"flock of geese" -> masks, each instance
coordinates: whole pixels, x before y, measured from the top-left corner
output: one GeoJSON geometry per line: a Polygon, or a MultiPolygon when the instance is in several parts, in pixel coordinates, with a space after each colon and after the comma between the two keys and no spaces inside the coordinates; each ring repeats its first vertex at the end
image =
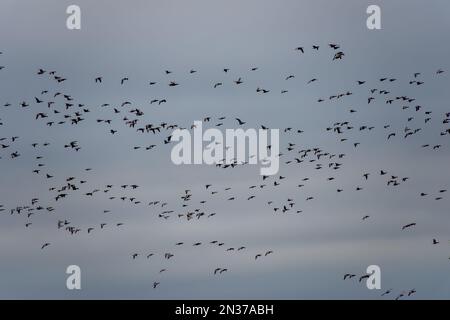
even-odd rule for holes
{"type": "MultiPolygon", "coordinates": [[[[310,176],[293,182],[297,198],[290,197],[280,204],[258,195],[262,189],[273,189],[296,179],[284,175],[258,177],[259,181],[248,186],[248,194],[235,194],[233,187],[220,188],[212,183],[205,184],[203,194],[195,194],[190,190],[182,190],[178,195],[179,203],[170,203],[160,199],[141,199],[134,192],[140,188],[148,188],[132,182],[127,184],[115,183],[104,185],[93,185],[90,181],[90,176],[95,174],[94,168],[86,168],[76,176],[57,177],[46,164],[44,155],[47,149],[52,147],[50,133],[47,139],[38,140],[30,145],[21,145],[21,137],[3,132],[1,127],[9,120],[0,115],[0,164],[2,171],[7,169],[10,162],[22,157],[24,148],[31,148],[36,154],[33,160],[35,165],[29,169],[30,173],[50,182],[52,186],[46,190],[54,201],[43,203],[36,197],[8,207],[0,203],[0,212],[27,217],[24,225],[26,229],[32,228],[34,220],[44,213],[54,214],[63,209],[66,198],[77,197],[78,201],[90,201],[105,196],[112,202],[122,202],[132,206],[150,207],[157,212],[156,218],[166,221],[181,219],[192,222],[201,219],[213,219],[217,214],[215,209],[205,206],[212,199],[221,198],[224,205],[230,201],[262,201],[273,214],[291,214],[298,215],[304,213],[303,204],[316,200],[317,194],[302,195],[300,191],[316,177],[310,176]]],[[[129,130],[141,135],[150,135],[160,141],[146,145],[130,145],[130,152],[142,150],[150,152],[171,144],[171,133],[175,128],[192,129],[191,123],[175,123],[170,121],[150,122],[148,115],[152,113],[152,107],[170,108],[170,96],[149,98],[147,106],[138,107],[131,101],[125,101],[115,104],[106,103],[96,106],[80,101],[66,90],[69,79],[58,71],[39,66],[34,72],[34,76],[51,80],[55,85],[32,96],[2,103],[3,108],[14,109],[18,112],[32,114],[37,124],[48,128],[69,126],[73,127],[88,121],[91,125],[104,126],[105,135],[118,135],[123,130],[129,130]],[[100,118],[91,116],[93,108],[105,115],[100,118]]],[[[450,112],[443,114],[434,114],[432,110],[419,104],[415,97],[396,93],[397,78],[385,76],[378,79],[355,79],[350,90],[317,97],[316,103],[336,102],[354,94],[363,95],[370,106],[377,102],[399,108],[405,112],[406,125],[392,122],[379,127],[360,123],[351,116],[359,111],[355,106],[348,110],[349,116],[343,121],[333,122],[322,130],[338,143],[350,145],[356,153],[361,144],[358,139],[362,134],[381,133],[388,142],[401,139],[414,142],[414,138],[431,126],[440,127],[440,138],[417,146],[437,153],[444,147],[450,133],[450,112]]],[[[348,192],[364,192],[364,183],[372,179],[379,179],[390,189],[409,183],[413,177],[399,175],[385,167],[360,173],[360,184],[349,190],[340,185],[334,173],[344,167],[348,154],[344,152],[335,153],[318,146],[302,149],[296,139],[305,132],[299,128],[287,127],[280,130],[289,142],[279,154],[282,165],[296,167],[299,171],[306,166],[319,171],[325,171],[330,174],[324,183],[333,183],[337,193],[348,192]]],[[[162,252],[131,252],[129,259],[160,259],[164,264],[177,255],[174,248],[208,246],[226,253],[235,252],[260,263],[276,254],[270,247],[260,252],[248,252],[246,245],[241,243],[229,244],[216,238],[193,243],[177,242],[162,252]]],[[[126,228],[126,221],[116,221],[106,220],[100,224],[83,227],[70,220],[56,218],[55,228],[72,236],[83,233],[90,234],[113,228],[126,228]]],[[[219,90],[225,86],[246,87],[246,72],[258,72],[259,67],[252,67],[238,75],[231,67],[222,67],[217,80],[212,80],[209,90],[219,90]]],[[[346,57],[339,44],[332,43],[324,45],[299,46],[294,48],[294,53],[300,55],[312,54],[324,50],[329,53],[328,63],[337,63],[346,57]]],[[[244,127],[248,120],[241,117],[204,115],[202,121],[212,127],[244,127]]],[[[423,86],[446,75],[443,69],[411,73],[408,86],[423,86]]],[[[173,80],[174,74],[171,70],[163,70],[161,79],[150,79],[148,85],[152,87],[167,86],[175,90],[185,84],[180,80],[173,80]]],[[[113,80],[124,86],[132,82],[132,78],[127,76],[114,80],[100,75],[91,80],[93,86],[102,86],[113,80]]],[[[278,88],[258,88],[246,88],[260,94],[272,94],[289,95],[289,90],[282,86],[278,88]]],[[[63,148],[68,152],[83,152],[83,143],[74,139],[57,148],[63,148]]],[[[435,192],[425,190],[418,196],[422,198],[431,197],[436,201],[442,200],[447,192],[444,187],[435,192]]],[[[223,162],[216,164],[217,169],[231,169],[249,164],[235,159],[231,164],[223,162]]],[[[228,266],[216,266],[211,269],[211,275],[218,277],[232,271],[228,266]]],[[[402,232],[412,231],[418,224],[414,221],[407,220],[397,228],[402,232]]],[[[365,274],[348,273],[342,278],[348,282],[354,278],[361,282],[369,276],[365,274]]],[[[407,289],[392,297],[398,299],[416,294],[416,289],[407,289]]],[[[296,74],[280,75],[281,84],[296,80],[296,74]]],[[[38,247],[43,250],[51,250],[53,243],[45,241],[38,247]]],[[[302,85],[308,87],[320,82],[318,78],[311,78],[302,85]]],[[[156,274],[153,284],[154,290],[163,284],[156,274]]],[[[391,296],[395,290],[389,288],[381,296],[391,296]]],[[[189,69],[188,74],[192,77],[199,72],[195,69],[189,69]]],[[[265,130],[270,128],[270,124],[262,123],[258,126],[265,130]]],[[[169,272],[169,267],[162,267],[157,274],[169,272]]],[[[430,244],[436,245],[440,243],[438,239],[430,239],[430,244]]],[[[370,221],[370,215],[364,215],[361,221],[370,221]]],[[[0,70],[9,68],[0,61],[0,70]]],[[[0,51],[0,58],[6,55],[0,51]]]]}

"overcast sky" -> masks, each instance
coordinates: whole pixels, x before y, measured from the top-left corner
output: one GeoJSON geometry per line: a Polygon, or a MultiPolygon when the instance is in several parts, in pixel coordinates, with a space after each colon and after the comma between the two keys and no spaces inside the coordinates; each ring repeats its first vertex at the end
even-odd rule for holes
{"type": "Polygon", "coordinates": [[[441,136],[448,107],[450,6],[449,1],[299,1],[238,0],[82,1],[34,1],[2,0],[0,6],[0,69],[0,137],[11,147],[0,150],[0,203],[6,210],[0,214],[0,298],[81,298],[196,299],[200,298],[335,299],[378,299],[384,290],[394,289],[386,299],[415,288],[415,298],[450,298],[450,235],[449,196],[438,192],[449,187],[449,136],[441,136]],[[211,117],[210,128],[225,116],[223,128],[237,128],[236,117],[247,121],[245,128],[271,127],[280,129],[281,166],[278,176],[268,179],[267,188],[248,189],[263,182],[257,165],[223,169],[212,166],[175,166],[170,159],[171,144],[162,143],[171,130],[158,135],[139,133],[123,124],[122,117],[137,118],[128,111],[134,108],[144,111],[143,123],[166,123],[189,127],[196,120],[211,117]],[[342,281],[345,272],[360,276],[373,264],[381,266],[383,290],[369,290],[355,279],[342,281]],[[344,159],[285,164],[299,155],[298,150],[317,147],[332,154],[346,153],[344,159]],[[70,176],[89,181],[65,200],[55,202],[53,187],[61,187],[70,176]],[[193,194],[188,208],[198,208],[215,217],[187,220],[176,215],[183,212],[181,197],[188,188],[193,194]],[[10,215],[10,209],[31,204],[31,198],[39,198],[39,205],[56,208],[52,213],[40,212],[27,219],[26,213],[10,215]],[[81,266],[82,290],[67,291],[65,268],[73,264],[81,266]],[[371,4],[380,5],[382,30],[366,29],[366,7],[371,4]],[[81,30],[66,29],[66,8],[73,3],[81,7],[81,30]],[[79,102],[91,110],[79,125],[72,125],[62,115],[75,113],[79,102]],[[325,130],[335,123],[347,121],[355,128],[341,136],[325,130]],[[57,228],[57,221],[66,219],[84,231],[73,236],[57,228]],[[295,200],[295,209],[304,212],[274,213],[272,207],[286,204],[288,198],[295,200]],[[397,187],[386,186],[387,178],[378,173],[411,178],[397,187]],[[409,109],[402,109],[402,102],[385,103],[386,97],[415,97],[409,109]],[[39,67],[67,78],[62,84],[36,73],[39,67]],[[64,99],[52,96],[58,91],[73,96],[75,107],[64,111],[64,99]],[[345,55],[341,61],[331,61],[335,52],[327,44],[336,42],[345,55]],[[366,104],[372,88],[389,90],[388,96],[375,93],[376,101],[366,104]],[[108,200],[109,196],[135,197],[143,203],[134,206],[130,201],[108,200]],[[404,127],[423,130],[404,140],[404,127]],[[69,150],[63,146],[76,139],[81,151],[69,150]],[[354,95],[329,101],[329,96],[349,91],[354,95]],[[54,100],[61,114],[53,114],[46,102],[54,100]],[[127,100],[132,104],[114,115],[113,109],[127,100]],[[149,202],[158,200],[169,203],[166,207],[148,206],[149,202]],[[422,86],[408,84],[419,71],[422,86]],[[163,210],[175,210],[168,219],[157,217],[163,210]],[[51,119],[34,120],[37,112],[46,112],[51,119]],[[340,170],[328,169],[328,162],[342,162],[340,170]],[[270,250],[275,253],[255,261],[255,255],[270,250]],[[438,151],[420,147],[424,144],[443,145],[438,151]],[[244,246],[243,252],[225,252],[226,248],[244,246]],[[119,188],[126,183],[140,185],[136,190],[119,188]],[[402,225],[416,222],[418,226],[402,232],[402,225]],[[216,267],[228,268],[228,272],[213,276],[216,267]],[[68,122],[62,125],[45,126],[49,120],[68,122]],[[272,185],[279,175],[286,177],[277,188],[272,185]],[[95,189],[102,190],[92,198],[83,194],[95,189]],[[164,98],[168,101],[160,106],[148,102],[164,98]],[[39,163],[45,164],[40,175],[33,174],[39,163]],[[213,240],[226,243],[222,248],[208,243],[213,240]],[[257,86],[271,91],[265,95],[256,92],[257,86]],[[374,126],[372,131],[359,131],[360,126],[374,126]],[[295,152],[287,152],[288,143],[295,143],[295,152]],[[382,77],[395,78],[395,82],[379,82],[382,77]],[[110,126],[95,119],[113,119],[110,126]],[[16,160],[9,157],[14,150],[21,154],[16,160]],[[107,195],[103,191],[108,184],[115,185],[107,195]],[[431,111],[431,120],[425,125],[426,111],[431,111]],[[241,76],[244,83],[238,86],[232,82],[241,76]],[[37,105],[33,97],[41,97],[45,103],[37,105]],[[20,108],[21,101],[29,102],[30,108],[20,108]],[[98,75],[104,78],[100,85],[93,81],[98,75]],[[170,260],[163,259],[166,252],[175,254],[170,260]],[[172,80],[181,84],[174,88],[167,85],[172,80]],[[123,86],[119,82],[123,77],[130,78],[123,86]],[[323,163],[323,170],[315,169],[316,163],[323,163]],[[224,83],[220,88],[212,89],[216,82],[224,83]],[[134,252],[142,254],[134,260],[130,257],[134,252]],[[48,241],[51,245],[41,251],[41,246],[48,241]],[[305,54],[293,49],[304,46],[305,54]],[[312,51],[312,45],[320,45],[319,51],[312,51]],[[367,172],[371,174],[367,182],[362,175],[367,172]],[[448,71],[436,76],[438,68],[448,71]],[[386,141],[392,131],[397,136],[386,141]],[[361,87],[355,81],[367,81],[361,87]],[[109,223],[103,231],[100,223],[109,223]]]}

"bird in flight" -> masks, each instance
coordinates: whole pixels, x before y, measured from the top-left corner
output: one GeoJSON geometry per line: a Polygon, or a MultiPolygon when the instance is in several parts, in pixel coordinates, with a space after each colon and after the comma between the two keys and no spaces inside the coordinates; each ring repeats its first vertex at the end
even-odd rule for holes
{"type": "Polygon", "coordinates": [[[44,243],[41,248],[42,249],[46,248],[46,247],[50,246],[50,243],[44,243]]]}
{"type": "Polygon", "coordinates": [[[404,230],[408,228],[410,228],[417,225],[415,224],[417,223],[409,223],[411,224],[407,224],[402,227],[402,230],[404,230]]]}
{"type": "Polygon", "coordinates": [[[243,125],[247,122],[245,122],[238,118],[235,118],[239,125],[243,125]]]}

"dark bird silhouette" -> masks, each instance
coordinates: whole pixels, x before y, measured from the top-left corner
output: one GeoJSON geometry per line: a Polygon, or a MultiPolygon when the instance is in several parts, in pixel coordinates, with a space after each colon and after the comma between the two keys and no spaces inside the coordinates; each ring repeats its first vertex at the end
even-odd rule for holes
{"type": "Polygon", "coordinates": [[[411,224],[404,225],[402,228],[402,230],[404,230],[411,227],[416,226],[416,223],[409,223],[411,224]]]}
{"type": "Polygon", "coordinates": [[[46,247],[50,246],[50,243],[44,243],[41,248],[42,249],[46,248],[46,247]]]}
{"type": "Polygon", "coordinates": [[[244,125],[246,122],[243,121],[238,118],[235,118],[239,125],[244,125]]]}

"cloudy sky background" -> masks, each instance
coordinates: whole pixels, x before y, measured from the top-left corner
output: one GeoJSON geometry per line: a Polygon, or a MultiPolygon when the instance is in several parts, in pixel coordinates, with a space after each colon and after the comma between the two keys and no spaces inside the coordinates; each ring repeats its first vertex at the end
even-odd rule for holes
{"type": "Polygon", "coordinates": [[[119,1],[5,1],[0,2],[0,64],[7,67],[0,71],[0,137],[20,136],[14,147],[22,156],[11,161],[9,151],[0,151],[0,201],[7,209],[27,204],[36,196],[44,206],[55,206],[55,215],[45,213],[31,217],[32,227],[25,229],[26,217],[0,213],[0,298],[149,298],[153,299],[204,298],[302,298],[378,299],[382,291],[370,290],[356,281],[341,281],[344,273],[364,274],[368,264],[381,266],[383,291],[392,288],[395,294],[415,288],[417,298],[449,298],[450,286],[449,200],[418,199],[420,191],[432,195],[448,187],[450,175],[448,168],[449,150],[448,137],[441,137],[443,113],[448,112],[448,75],[435,76],[437,68],[448,70],[450,19],[450,4],[446,1],[320,1],[119,1]],[[158,136],[139,134],[122,123],[123,114],[114,115],[111,108],[99,108],[104,102],[116,106],[127,100],[145,112],[145,123],[169,122],[187,126],[201,118],[226,116],[224,128],[236,128],[235,116],[247,121],[246,127],[296,128],[306,131],[301,135],[281,133],[281,148],[285,154],[288,141],[302,148],[320,147],[332,153],[346,153],[342,170],[315,170],[313,165],[284,165],[281,158],[280,174],[289,178],[279,186],[251,192],[248,186],[261,183],[258,166],[223,170],[206,166],[174,166],[170,160],[171,146],[160,144],[170,131],[158,136]],[[45,127],[45,121],[34,121],[35,114],[47,108],[31,102],[44,89],[72,94],[76,103],[84,103],[92,111],[80,125],[45,127]],[[433,119],[419,135],[403,140],[400,133],[404,126],[423,127],[423,112],[420,116],[412,110],[402,112],[400,104],[386,105],[383,98],[367,106],[368,89],[381,87],[378,79],[385,76],[399,79],[394,83],[383,85],[397,95],[409,95],[432,114],[433,119]],[[168,201],[167,210],[180,211],[183,190],[192,189],[194,203],[217,216],[188,222],[173,216],[167,220],[156,217],[162,210],[144,205],[153,200],[168,201]],[[55,204],[48,188],[62,185],[70,175],[89,182],[77,195],[55,204]],[[139,206],[107,199],[110,193],[88,198],[81,194],[114,183],[113,195],[134,195],[144,203],[139,206]],[[82,269],[82,291],[67,291],[65,268],[74,263],[82,269]],[[348,120],[355,126],[346,144],[324,129],[335,122],[348,120]],[[373,31],[366,29],[366,7],[376,3],[382,8],[382,30],[373,31]],[[72,3],[82,7],[82,30],[74,31],[66,29],[66,9],[72,3]],[[67,219],[84,228],[96,226],[94,233],[71,236],[56,228],[57,219],[67,219]],[[302,214],[274,214],[266,202],[285,203],[287,198],[294,198],[302,214]],[[386,187],[386,181],[377,174],[380,169],[411,180],[394,189],[386,187]],[[55,71],[68,79],[63,85],[36,75],[38,68],[55,71]],[[51,181],[32,173],[36,155],[43,155],[44,171],[55,175],[51,181]],[[355,94],[338,101],[317,103],[317,99],[349,90],[355,94]],[[346,54],[342,62],[331,61],[334,51],[326,46],[335,41],[346,54]],[[223,248],[205,245],[193,249],[190,243],[216,240],[227,243],[223,248]],[[422,72],[423,87],[409,86],[413,72],[422,72]],[[384,124],[390,124],[398,136],[387,144],[384,124]],[[133,252],[158,254],[153,259],[130,259],[133,252]],[[245,253],[226,253],[224,247],[246,245],[245,253]],[[77,153],[63,147],[74,139],[83,148],[77,153]],[[119,185],[136,183],[141,187],[133,192],[119,190],[119,185]],[[254,254],[273,249],[275,254],[254,262],[254,254]],[[220,193],[212,198],[203,186],[209,182],[220,193]],[[211,274],[216,267],[228,267],[229,272],[218,277],[211,274]],[[419,148],[426,143],[443,145],[440,151],[419,148]],[[133,150],[133,146],[144,146],[158,144],[154,151],[133,150]],[[416,229],[401,232],[401,225],[417,221],[416,229]],[[49,141],[50,146],[33,150],[31,143],[49,141]],[[169,100],[159,107],[148,104],[152,98],[169,100]],[[376,126],[370,133],[356,131],[360,125],[376,126]],[[304,189],[295,188],[305,176],[311,178],[304,189]],[[257,85],[272,90],[266,95],[255,93],[257,85]],[[94,119],[114,119],[111,126],[96,123],[94,119]],[[21,110],[19,103],[24,100],[32,103],[29,110],[21,110]],[[170,251],[176,256],[167,262],[160,255],[170,251]],[[174,89],[165,85],[173,79],[182,85],[174,89]],[[231,82],[241,76],[245,82],[238,87],[231,82]],[[100,232],[96,229],[104,221],[111,226],[100,232]],[[93,78],[103,75],[104,84],[96,85],[93,78]],[[298,46],[306,47],[303,56],[293,49],[298,46]],[[223,81],[223,88],[213,90],[213,83],[223,81]],[[122,87],[119,80],[126,75],[130,80],[122,87]],[[356,80],[367,80],[365,87],[356,86],[356,80]],[[365,171],[372,174],[368,182],[362,181],[365,171]],[[153,280],[162,282],[156,291],[152,289],[153,280]],[[126,223],[120,230],[111,225],[116,222],[126,223]],[[311,52],[312,44],[320,45],[319,52],[311,52]],[[53,244],[44,250],[39,249],[45,241],[53,244]],[[297,78],[285,82],[284,78],[292,73],[297,78]],[[432,238],[440,239],[440,245],[432,246],[432,238]],[[357,185],[365,186],[362,192],[353,191],[357,185]],[[336,176],[336,182],[326,182],[328,176],[336,176]],[[372,216],[367,222],[360,221],[365,214],[372,216]],[[117,135],[108,134],[110,128],[119,130],[117,135]],[[250,202],[245,200],[251,193],[257,196],[250,202]],[[409,115],[418,117],[412,122],[405,121],[409,115]],[[182,248],[173,245],[180,241],[187,243],[182,248]],[[174,71],[169,77],[163,73],[166,69],[174,71]],[[351,143],[362,142],[356,150],[351,143]],[[316,199],[305,203],[307,195],[316,199]],[[191,67],[199,72],[190,76],[191,67]],[[159,276],[160,268],[169,269],[159,276]],[[229,75],[221,71],[229,66],[229,75]],[[225,201],[235,195],[237,201],[225,201]],[[306,85],[311,78],[319,81],[306,85]],[[159,82],[150,88],[149,81],[159,82]],[[290,90],[281,96],[280,89],[290,90]]]}

